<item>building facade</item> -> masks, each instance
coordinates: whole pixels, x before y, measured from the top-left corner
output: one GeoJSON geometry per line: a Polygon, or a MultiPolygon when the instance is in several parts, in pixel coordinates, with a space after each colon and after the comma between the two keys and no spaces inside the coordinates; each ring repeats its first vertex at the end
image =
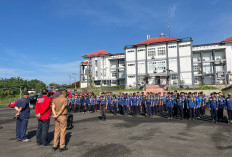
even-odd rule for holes
{"type": "Polygon", "coordinates": [[[80,70],[80,76],[81,88],[92,86],[108,86],[125,85],[126,88],[143,88],[146,84],[167,86],[168,85],[178,87],[194,87],[195,84],[228,84],[232,83],[231,71],[232,67],[231,61],[232,57],[232,37],[218,43],[199,45],[193,45],[193,40],[190,38],[174,38],[166,37],[162,33],[160,37],[150,38],[148,36],[147,40],[141,42],[133,45],[125,46],[124,49],[125,53],[116,54],[112,54],[103,50],[97,51],[84,56],[85,61],[81,63],[80,70]]]}
{"type": "Polygon", "coordinates": [[[80,80],[81,88],[84,88],[92,86],[100,87],[101,86],[108,86],[125,85],[125,57],[124,53],[115,54],[111,54],[108,52],[104,50],[101,50],[94,52],[84,56],[81,56],[86,60],[83,62],[81,62],[80,69],[80,80]]]}

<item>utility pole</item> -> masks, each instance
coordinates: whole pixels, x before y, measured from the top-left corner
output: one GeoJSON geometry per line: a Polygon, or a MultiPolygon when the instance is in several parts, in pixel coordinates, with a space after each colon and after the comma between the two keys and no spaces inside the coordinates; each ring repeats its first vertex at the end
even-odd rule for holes
{"type": "MultiPolygon", "coordinates": [[[[75,91],[76,89],[76,77],[73,77],[75,82],[75,91]]],[[[73,73],[72,74],[77,76],[79,74],[73,73]]]]}

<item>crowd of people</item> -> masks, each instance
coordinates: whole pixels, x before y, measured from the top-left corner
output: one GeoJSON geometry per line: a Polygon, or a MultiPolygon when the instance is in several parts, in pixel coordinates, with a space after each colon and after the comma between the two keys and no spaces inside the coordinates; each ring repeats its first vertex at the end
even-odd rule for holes
{"type": "MultiPolygon", "coordinates": [[[[113,115],[121,114],[126,116],[131,115],[135,116],[139,114],[149,117],[153,115],[159,115],[161,116],[168,115],[168,119],[177,118],[181,119],[186,118],[190,120],[195,120],[196,118],[205,117],[205,110],[207,106],[210,110],[212,122],[224,121],[224,109],[227,109],[228,118],[227,122],[232,123],[232,95],[229,94],[228,98],[224,98],[221,93],[211,93],[211,97],[207,98],[203,92],[197,93],[186,93],[182,92],[178,93],[177,91],[165,93],[148,93],[139,93],[139,92],[131,94],[125,93],[121,93],[118,95],[113,95],[109,92],[106,96],[102,91],[101,96],[97,96],[93,93],[89,94],[74,94],[68,95],[67,90],[62,90],[59,96],[54,99],[50,98],[47,89],[42,90],[42,97],[38,97],[35,109],[36,117],[38,121],[38,126],[36,134],[36,139],[37,145],[47,146],[49,143],[48,136],[51,114],[55,121],[55,126],[53,148],[51,148],[55,151],[59,148],[61,152],[67,150],[65,143],[65,137],[67,126],[67,122],[68,112],[74,112],[93,113],[101,110],[102,120],[106,120],[106,113],[115,114],[113,115]]],[[[29,93],[25,92],[23,98],[19,100],[15,107],[17,114],[15,115],[16,121],[16,135],[17,141],[27,142],[31,141],[26,138],[27,125],[30,114],[29,100],[28,102],[29,93]]]]}
{"type": "Polygon", "coordinates": [[[130,114],[134,116],[141,114],[147,117],[151,117],[153,115],[164,115],[168,112],[168,119],[177,118],[182,119],[186,118],[190,120],[195,120],[196,118],[205,117],[205,108],[209,107],[212,121],[216,123],[219,121],[224,121],[224,109],[228,110],[227,111],[228,117],[228,123],[232,123],[232,103],[231,94],[226,98],[224,98],[221,92],[217,93],[211,93],[211,95],[208,99],[203,92],[198,92],[188,93],[173,91],[175,92],[162,93],[163,95],[161,97],[161,93],[155,93],[147,92],[146,94],[138,92],[136,93],[121,93],[118,95],[113,95],[110,93],[106,94],[102,91],[101,96],[97,96],[93,93],[89,94],[72,94],[72,96],[68,98],[67,106],[69,112],[88,112],[93,113],[100,110],[104,121],[106,118],[106,111],[115,115],[119,114],[126,115],[130,114]]]}

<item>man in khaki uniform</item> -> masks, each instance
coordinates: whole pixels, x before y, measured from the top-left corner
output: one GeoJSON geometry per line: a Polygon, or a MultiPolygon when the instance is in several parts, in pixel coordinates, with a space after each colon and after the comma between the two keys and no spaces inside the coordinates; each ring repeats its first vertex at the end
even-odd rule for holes
{"type": "Polygon", "coordinates": [[[59,139],[60,137],[60,152],[62,151],[66,151],[67,149],[65,146],[65,139],[67,124],[67,91],[65,90],[64,89],[61,93],[61,95],[55,99],[54,100],[52,106],[53,117],[55,118],[55,125],[54,140],[53,149],[55,152],[58,148],[59,139]]]}

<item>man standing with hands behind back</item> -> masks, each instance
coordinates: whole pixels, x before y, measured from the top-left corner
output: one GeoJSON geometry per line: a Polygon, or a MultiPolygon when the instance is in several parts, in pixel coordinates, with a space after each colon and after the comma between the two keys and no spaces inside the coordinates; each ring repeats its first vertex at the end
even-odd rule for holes
{"type": "Polygon", "coordinates": [[[37,145],[41,145],[46,146],[48,143],[47,137],[48,133],[51,115],[50,103],[50,99],[48,97],[48,91],[47,89],[43,89],[42,92],[42,97],[37,99],[36,107],[35,108],[36,116],[38,120],[38,128],[36,133],[36,137],[37,145]]]}
{"type": "Polygon", "coordinates": [[[55,99],[54,100],[52,106],[53,117],[55,118],[55,125],[54,140],[53,149],[55,152],[58,148],[59,139],[60,137],[60,152],[68,150],[65,145],[65,137],[67,125],[67,92],[66,90],[62,90],[61,93],[61,95],[55,99]]]}

